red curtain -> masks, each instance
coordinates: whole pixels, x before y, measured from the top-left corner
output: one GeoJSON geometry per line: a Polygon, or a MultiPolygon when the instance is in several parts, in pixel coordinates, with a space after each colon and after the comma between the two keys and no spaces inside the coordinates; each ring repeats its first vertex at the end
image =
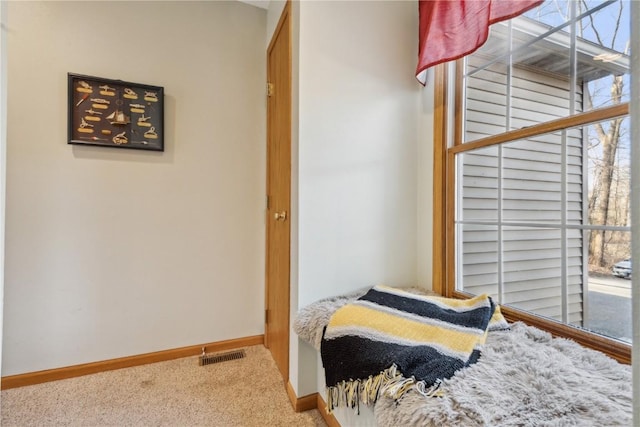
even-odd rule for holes
{"type": "Polygon", "coordinates": [[[426,81],[426,69],[440,63],[460,58],[473,52],[486,42],[491,24],[515,17],[540,4],[544,1],[541,0],[419,0],[419,55],[416,73],[416,78],[424,85],[426,81]]]}

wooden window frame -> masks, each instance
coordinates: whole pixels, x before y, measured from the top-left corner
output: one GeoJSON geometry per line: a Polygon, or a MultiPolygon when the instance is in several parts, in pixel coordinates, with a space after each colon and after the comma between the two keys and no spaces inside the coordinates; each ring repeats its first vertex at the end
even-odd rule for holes
{"type": "MultiPolygon", "coordinates": [[[[434,84],[434,174],[433,247],[433,290],[443,296],[457,298],[469,298],[469,294],[455,290],[455,192],[456,188],[455,173],[455,155],[470,150],[587,124],[629,114],[629,103],[621,104],[581,113],[544,123],[462,144],[462,126],[461,114],[454,114],[453,144],[449,146],[450,101],[454,103],[455,111],[462,109],[462,72],[455,71],[455,92],[454,102],[448,92],[449,84],[449,69],[447,64],[442,64],[435,67],[434,84]]],[[[554,336],[572,339],[582,345],[604,353],[624,364],[631,364],[631,346],[618,341],[601,336],[573,326],[549,320],[531,313],[502,305],[502,312],[509,322],[520,321],[547,331],[554,336]]],[[[455,69],[462,70],[460,60],[455,69]]]]}

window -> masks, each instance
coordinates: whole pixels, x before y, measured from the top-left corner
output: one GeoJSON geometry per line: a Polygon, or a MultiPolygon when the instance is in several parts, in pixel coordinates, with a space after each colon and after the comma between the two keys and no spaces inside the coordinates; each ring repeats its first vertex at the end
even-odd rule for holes
{"type": "MultiPolygon", "coordinates": [[[[441,279],[446,284],[442,293],[460,296],[487,293],[503,305],[512,319],[522,319],[609,352],[623,361],[630,359],[631,325],[630,281],[613,275],[614,267],[630,257],[629,172],[629,2],[614,0],[605,2],[549,1],[519,17],[493,25],[488,42],[473,54],[455,64],[456,79],[447,92],[437,94],[436,120],[452,123],[452,132],[444,125],[440,128],[442,140],[450,140],[446,148],[436,153],[436,159],[447,164],[442,170],[436,170],[436,206],[442,206],[433,219],[442,226],[436,233],[434,253],[447,254],[436,261],[435,283],[441,279]]],[[[438,84],[446,88],[445,75],[441,66],[438,84]]]]}

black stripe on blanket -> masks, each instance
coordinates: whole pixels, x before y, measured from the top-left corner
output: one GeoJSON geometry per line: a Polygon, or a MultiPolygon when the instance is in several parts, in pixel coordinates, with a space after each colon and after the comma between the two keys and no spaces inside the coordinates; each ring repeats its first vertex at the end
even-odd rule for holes
{"type": "Polygon", "coordinates": [[[321,346],[322,361],[332,361],[339,364],[331,369],[325,369],[326,384],[333,385],[343,381],[358,379],[365,379],[371,375],[377,375],[394,364],[398,367],[399,371],[407,374],[425,382],[426,387],[435,384],[438,379],[449,378],[458,370],[468,365],[476,362],[480,354],[479,350],[474,350],[468,362],[464,363],[460,359],[444,356],[431,347],[427,346],[409,346],[387,343],[383,346],[378,342],[360,337],[346,336],[328,340],[323,340],[321,346]],[[345,349],[358,349],[358,358],[343,357],[345,349]]]}
{"type": "Polygon", "coordinates": [[[416,304],[416,299],[409,297],[405,297],[386,292],[380,292],[375,289],[371,289],[366,294],[359,298],[359,300],[371,302],[386,307],[421,316],[422,317],[435,319],[456,325],[468,327],[470,325],[480,325],[479,329],[485,330],[489,321],[481,320],[486,318],[487,311],[486,307],[480,307],[474,310],[463,312],[447,309],[437,305],[430,301],[418,300],[420,304],[416,304]]]}

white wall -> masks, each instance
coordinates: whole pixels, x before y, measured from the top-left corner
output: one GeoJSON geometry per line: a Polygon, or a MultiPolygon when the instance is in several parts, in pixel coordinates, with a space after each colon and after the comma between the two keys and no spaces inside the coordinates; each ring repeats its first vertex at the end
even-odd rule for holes
{"type": "Polygon", "coordinates": [[[9,75],[4,343],[3,376],[248,336],[263,334],[264,278],[265,104],[264,100],[266,11],[238,2],[9,2],[8,71],[9,75]],[[165,87],[165,153],[67,145],[67,72],[71,72],[165,87]]]}
{"type": "MultiPolygon", "coordinates": [[[[419,164],[426,163],[431,171],[432,146],[429,134],[432,104],[413,76],[417,49],[417,2],[371,1],[337,2],[305,1],[292,3],[293,31],[292,44],[293,65],[292,176],[292,235],[291,306],[292,316],[300,308],[318,299],[381,283],[398,286],[417,285],[430,286],[431,226],[430,200],[424,201],[417,189],[426,190],[428,200],[431,194],[429,170],[418,175],[419,164]],[[429,239],[429,244],[420,246],[422,259],[418,261],[418,236],[429,239]],[[428,282],[419,281],[419,272],[428,278],[428,282]]],[[[318,391],[321,385],[317,377],[317,352],[291,333],[290,382],[299,397],[318,391]]],[[[268,40],[282,11],[281,2],[270,5],[268,16],[268,40]]]]}
{"type": "Polygon", "coordinates": [[[267,21],[266,38],[267,48],[269,44],[279,21],[283,10],[287,2],[286,0],[270,0],[268,6],[267,21]]]}
{"type": "Polygon", "coordinates": [[[0,377],[2,372],[2,332],[3,318],[4,296],[4,257],[5,225],[6,163],[6,139],[7,93],[7,50],[6,46],[7,36],[7,2],[0,2],[0,377]]]}
{"type": "Polygon", "coordinates": [[[318,2],[301,2],[300,8],[299,111],[299,305],[306,305],[320,298],[381,283],[398,286],[416,285],[417,265],[417,156],[419,87],[413,75],[417,49],[417,8],[414,2],[377,1],[365,2],[318,2]]]}

